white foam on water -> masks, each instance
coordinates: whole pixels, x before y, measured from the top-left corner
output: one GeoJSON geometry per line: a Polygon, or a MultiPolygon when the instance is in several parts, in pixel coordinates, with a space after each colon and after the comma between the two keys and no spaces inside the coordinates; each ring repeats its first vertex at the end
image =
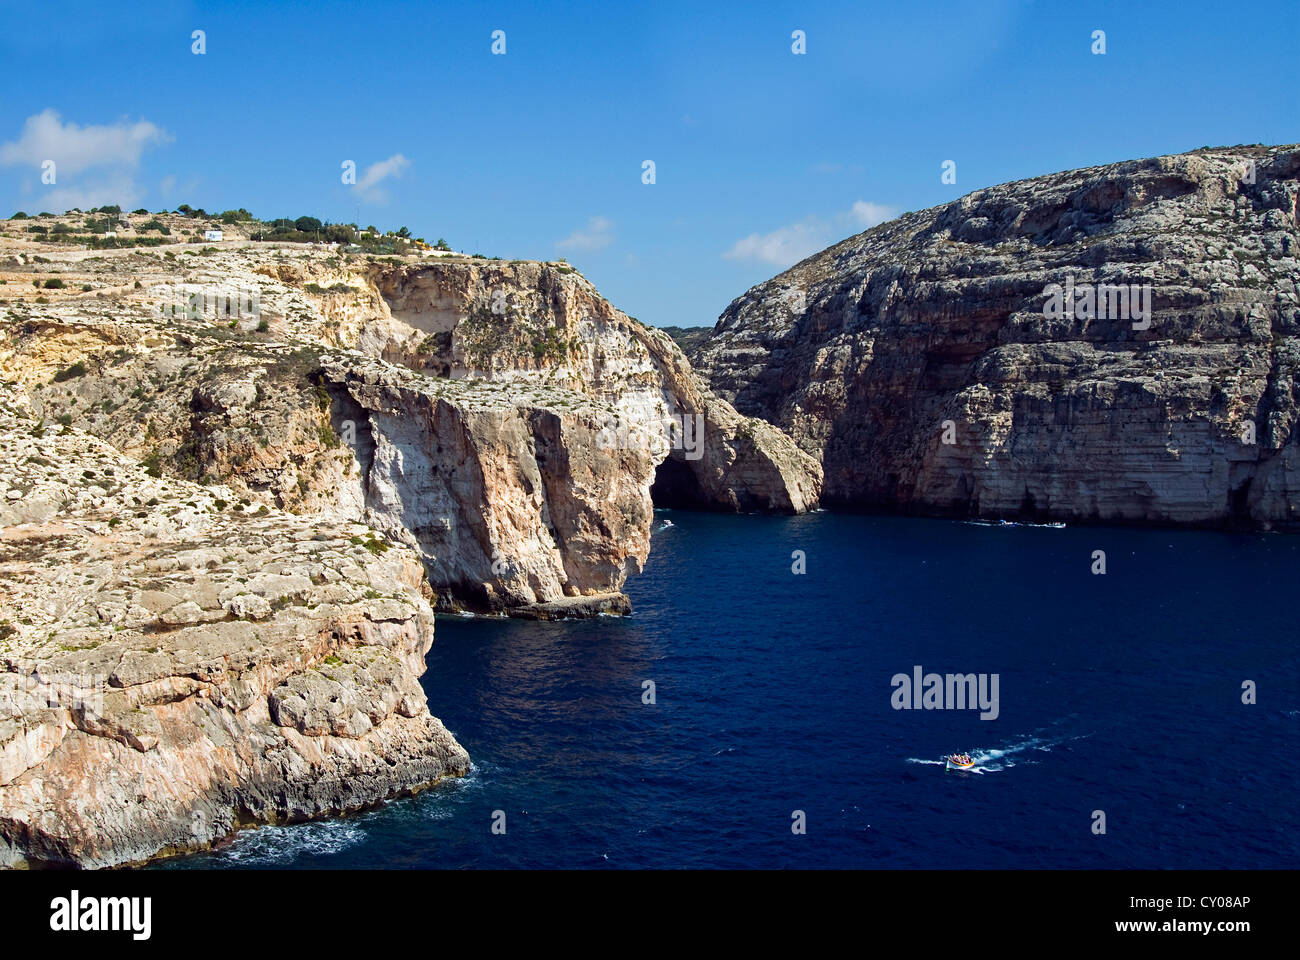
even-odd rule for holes
{"type": "MultiPolygon", "coordinates": [[[[1076,736],[1047,738],[1031,735],[1003,746],[973,749],[967,752],[976,765],[961,772],[976,773],[1000,772],[1021,764],[1029,765],[1036,764],[1034,760],[1019,756],[1029,751],[1049,753],[1054,746],[1074,740],[1083,739],[1091,734],[1085,734],[1076,736]]],[[[947,759],[906,758],[906,762],[927,765],[947,766],[947,759]]]]}
{"type": "Polygon", "coordinates": [[[241,831],[230,845],[218,854],[223,859],[246,865],[293,863],[305,857],[332,855],[362,842],[368,837],[359,822],[332,820],[290,825],[269,825],[241,831]]]}

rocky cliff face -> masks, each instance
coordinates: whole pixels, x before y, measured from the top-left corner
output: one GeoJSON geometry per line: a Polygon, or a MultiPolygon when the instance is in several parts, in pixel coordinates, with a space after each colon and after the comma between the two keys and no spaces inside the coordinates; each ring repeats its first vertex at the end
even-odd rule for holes
{"type": "Polygon", "coordinates": [[[459,259],[435,262],[338,256],[317,249],[283,253],[252,245],[204,254],[117,251],[79,259],[73,253],[29,271],[40,284],[54,275],[65,283],[58,291],[34,297],[24,270],[9,274],[22,284],[1,358],[40,416],[99,436],[159,473],[199,482],[228,484],[240,500],[341,522],[363,522],[416,549],[430,574],[437,607],[548,616],[627,611],[622,585],[648,557],[653,488],[664,502],[731,510],[800,511],[815,503],[821,483],[818,465],[771,426],[743,416],[703,388],[671,340],[616,311],[568,265],[459,259]],[[257,315],[218,316],[213,291],[258,304],[257,315]],[[674,423],[695,426],[684,446],[674,423]]]}
{"type": "Polygon", "coordinates": [[[453,260],[439,263],[375,267],[369,277],[389,310],[361,328],[357,340],[363,350],[418,369],[437,371],[455,377],[487,377],[507,383],[544,383],[581,393],[614,409],[609,432],[617,446],[642,446],[659,465],[669,459],[661,484],[664,501],[727,511],[801,512],[817,504],[821,480],[819,466],[770,425],[740,415],[699,380],[679,348],[666,333],[642,325],[608,303],[586,279],[565,264],[453,260]],[[673,428],[686,423],[685,437],[673,428]]]}
{"type": "Polygon", "coordinates": [[[824,465],[826,502],[989,517],[1273,526],[1295,521],[1300,496],[1296,380],[1300,351],[1300,232],[1297,227],[1300,150],[1290,146],[1215,149],[1078,170],[980,190],[944,206],[902,216],[817,254],[733,301],[693,360],[721,397],[783,429],[824,465]]]}
{"type": "Polygon", "coordinates": [[[393,538],[417,549],[433,581],[452,605],[541,616],[628,611],[621,589],[627,576],[639,573],[648,555],[652,506],[648,490],[655,465],[643,449],[604,447],[597,442],[601,419],[609,412],[580,394],[540,388],[520,397],[518,390],[489,380],[435,381],[399,367],[342,356],[326,356],[321,373],[341,422],[355,424],[358,474],[365,477],[366,518],[393,538]]]}
{"type": "Polygon", "coordinates": [[[567,265],[456,259],[432,262],[341,256],[324,249],[239,243],[225,248],[79,251],[0,238],[4,325],[0,333],[0,815],[0,863],[105,866],[205,847],[245,824],[293,821],[354,810],[468,772],[468,756],[429,711],[419,682],[437,608],[548,617],[628,612],[623,584],[649,554],[653,488],[667,501],[727,510],[802,511],[817,501],[821,468],[770,425],[741,415],[701,385],[672,341],[616,311],[567,265]]]}
{"type": "Polygon", "coordinates": [[[468,773],[468,756],[427,708],[419,681],[435,626],[419,557],[361,525],[323,522],[237,501],[231,489],[151,476],[137,463],[77,429],[44,428],[25,397],[8,387],[0,393],[0,459],[4,464],[0,513],[0,865],[109,866],[205,847],[243,825],[301,820],[350,811],[468,773]]]}

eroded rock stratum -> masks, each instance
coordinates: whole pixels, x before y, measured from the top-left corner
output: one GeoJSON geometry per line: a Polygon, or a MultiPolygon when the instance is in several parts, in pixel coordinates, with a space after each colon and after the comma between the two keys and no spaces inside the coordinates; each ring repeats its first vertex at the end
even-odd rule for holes
{"type": "Polygon", "coordinates": [[[1293,146],[1214,149],[1083,169],[982,189],[943,206],[909,214],[828,248],[736,299],[691,359],[721,397],[781,428],[825,467],[825,502],[954,515],[1269,527],[1294,524],[1300,497],[1296,372],[1300,357],[1300,234],[1297,227],[1300,150],[1293,146]],[[1070,317],[1045,316],[1045,286],[1149,285],[1154,301],[1148,324],[1079,307],[1070,317]]]}
{"type": "Polygon", "coordinates": [[[435,628],[424,571],[412,550],[387,543],[364,525],[328,522],[238,502],[231,489],[148,475],[143,467],[88,434],[35,427],[22,397],[7,387],[0,396],[0,457],[5,465],[0,540],[0,865],[106,866],[205,847],[242,825],[300,820],[351,811],[468,773],[468,755],[429,711],[419,680],[435,628]]]}
{"type": "Polygon", "coordinates": [[[279,253],[268,245],[247,244],[205,253],[107,251],[94,257],[10,265],[11,288],[24,298],[10,309],[4,356],[9,376],[32,397],[34,417],[94,434],[158,472],[200,482],[222,482],[251,502],[333,519],[368,523],[416,550],[426,565],[439,609],[541,613],[627,609],[621,586],[647,560],[655,481],[665,502],[732,511],[800,512],[818,503],[821,468],[770,423],[742,416],[703,386],[671,339],[615,310],[568,265],[452,258],[435,262],[341,256],[320,248],[279,253]],[[222,289],[256,291],[259,317],[218,318],[213,311],[158,317],[157,304],[222,289]],[[699,422],[688,449],[670,425],[699,422]],[[27,285],[54,276],[67,284],[47,294],[27,285]]]}
{"type": "Polygon", "coordinates": [[[741,415],[701,384],[672,340],[617,311],[568,265],[458,257],[430,260],[343,255],[327,248],[250,242],[91,251],[0,237],[0,495],[0,864],[113,865],[204,847],[242,826],[341,814],[467,773],[469,757],[429,711],[419,682],[438,609],[553,617],[628,612],[623,585],[647,560],[654,499],[715,510],[797,512],[817,504],[820,466],[771,425],[741,415]]]}

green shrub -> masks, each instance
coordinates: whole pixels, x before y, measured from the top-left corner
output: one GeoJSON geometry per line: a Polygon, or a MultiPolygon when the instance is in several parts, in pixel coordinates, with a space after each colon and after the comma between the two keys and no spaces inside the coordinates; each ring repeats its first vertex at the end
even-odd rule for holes
{"type": "Polygon", "coordinates": [[[63,370],[56,372],[53,378],[54,382],[64,382],[71,379],[84,376],[87,372],[83,361],[78,361],[63,370]]]}
{"type": "Polygon", "coordinates": [[[47,289],[63,289],[65,285],[64,281],[58,278],[52,278],[45,281],[44,286],[47,289]]]}
{"type": "Polygon", "coordinates": [[[161,462],[161,455],[156,449],[142,459],[141,463],[145,467],[147,475],[151,477],[158,478],[162,477],[161,462]]]}

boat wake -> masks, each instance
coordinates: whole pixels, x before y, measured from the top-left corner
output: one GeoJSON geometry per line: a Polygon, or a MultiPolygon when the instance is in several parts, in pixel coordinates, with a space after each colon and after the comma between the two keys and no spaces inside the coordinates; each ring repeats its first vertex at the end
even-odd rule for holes
{"type": "Polygon", "coordinates": [[[1063,522],[1054,522],[1036,523],[1024,521],[990,520],[983,520],[977,519],[960,521],[964,524],[1003,528],[1020,527],[1043,529],[1064,529],[1067,525],[1063,522]]]}
{"type": "MultiPolygon", "coordinates": [[[[1031,764],[1039,762],[1024,755],[1035,752],[1050,753],[1053,747],[1072,741],[1087,738],[1090,734],[1067,737],[1049,737],[1038,735],[1029,735],[1004,746],[971,749],[967,752],[975,765],[959,772],[984,774],[1004,771],[1022,763],[1031,764]]],[[[947,759],[909,758],[905,762],[923,765],[947,766],[947,759]]]]}

